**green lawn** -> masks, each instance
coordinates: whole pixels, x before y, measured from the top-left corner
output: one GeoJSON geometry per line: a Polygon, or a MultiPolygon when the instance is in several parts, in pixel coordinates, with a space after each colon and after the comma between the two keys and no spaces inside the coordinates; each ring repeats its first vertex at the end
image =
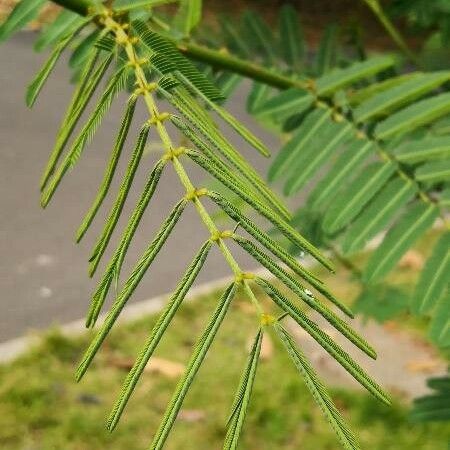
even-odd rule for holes
{"type": "MultiPolygon", "coordinates": [[[[115,329],[82,382],[75,384],[74,376],[76,364],[91,335],[68,339],[55,331],[49,332],[38,346],[10,365],[0,366],[0,449],[5,450],[84,450],[109,449],[131,450],[148,448],[177,380],[153,373],[145,373],[116,431],[110,435],[104,428],[105,420],[126,373],[123,367],[133,360],[149,332],[156,317],[149,317],[132,324],[121,326],[115,329]]],[[[271,357],[261,362],[241,443],[241,449],[262,450],[292,449],[313,450],[340,449],[339,444],[289,359],[273,337],[274,349],[271,357]]],[[[246,350],[257,326],[253,313],[249,313],[245,298],[238,296],[233,303],[216,340],[185,402],[182,419],[177,421],[167,444],[166,449],[188,450],[219,449],[225,433],[224,425],[246,355],[246,350]]],[[[366,393],[332,389],[332,395],[339,408],[359,437],[364,450],[445,450],[449,437],[448,426],[436,424],[409,424],[407,407],[397,398],[391,408],[383,406],[366,393]]],[[[217,298],[216,293],[184,304],[173,322],[156,355],[176,362],[185,363],[196,339],[205,324],[217,298]]],[[[354,298],[357,290],[348,274],[339,269],[333,283],[341,297],[354,298]]]]}

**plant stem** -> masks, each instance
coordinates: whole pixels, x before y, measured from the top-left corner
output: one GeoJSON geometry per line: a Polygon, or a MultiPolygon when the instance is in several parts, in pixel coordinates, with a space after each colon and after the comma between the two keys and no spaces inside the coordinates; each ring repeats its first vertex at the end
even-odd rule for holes
{"type": "Polygon", "coordinates": [[[219,230],[204,206],[197,191],[176,154],[174,145],[161,119],[162,115],[160,113],[152,95],[148,87],[149,85],[145,73],[140,65],[133,46],[132,41],[124,29],[123,25],[115,21],[110,15],[108,10],[105,11],[103,22],[104,27],[112,31],[115,35],[117,42],[124,46],[129,61],[133,66],[137,83],[143,94],[144,98],[150,117],[150,121],[155,124],[160,138],[163,143],[166,154],[169,155],[175,170],[188,195],[192,195],[192,200],[199,215],[211,234],[211,237],[217,244],[224,257],[230,266],[236,278],[240,279],[247,294],[261,316],[264,312],[259,302],[253,293],[247,279],[243,276],[244,274],[228,248],[219,230]]]}
{"type": "Polygon", "coordinates": [[[390,19],[386,14],[384,10],[378,0],[362,0],[372,11],[386,31],[390,36],[395,43],[410,61],[417,66],[420,67],[420,63],[417,57],[408,46],[404,38],[390,19]]]}

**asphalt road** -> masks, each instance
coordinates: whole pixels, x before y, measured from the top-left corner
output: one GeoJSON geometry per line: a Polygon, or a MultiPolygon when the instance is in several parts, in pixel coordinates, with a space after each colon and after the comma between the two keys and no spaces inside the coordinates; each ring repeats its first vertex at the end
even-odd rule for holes
{"type": "MultiPolygon", "coordinates": [[[[83,318],[105,261],[93,280],[87,277],[87,261],[89,253],[101,229],[102,220],[108,212],[114,196],[109,195],[94,224],[80,245],[74,245],[74,233],[95,195],[112,145],[124,105],[124,97],[117,100],[76,167],[67,174],[49,207],[44,211],[40,208],[38,184],[40,176],[54,142],[54,137],[71,93],[67,63],[61,61],[31,112],[24,104],[24,90],[46,57],[32,51],[33,33],[22,33],[0,47],[0,83],[0,286],[0,342],[22,335],[30,330],[83,318]]],[[[132,301],[137,301],[168,292],[174,288],[188,263],[207,235],[193,208],[188,208],[165,247],[143,280],[132,301]]],[[[132,246],[129,251],[123,274],[127,274],[166,215],[182,193],[178,179],[170,166],[162,177],[157,193],[140,226],[132,246]]],[[[146,180],[146,176],[156,158],[155,153],[150,152],[141,166],[112,242],[117,242],[117,238],[146,180]]],[[[244,112],[245,85],[230,99],[229,108],[239,119],[243,120],[274,150],[278,147],[276,139],[259,128],[244,112]]],[[[228,275],[229,269],[215,249],[197,280],[201,283],[228,275]]],[[[266,170],[267,162],[232,133],[227,131],[231,139],[262,172],[266,170]]],[[[118,172],[122,174],[138,128],[145,118],[144,111],[139,109],[118,172]]],[[[206,176],[190,166],[189,171],[200,184],[206,176]]],[[[245,255],[238,254],[243,266],[248,268],[254,265],[245,255]]],[[[156,136],[150,135],[149,148],[158,147],[156,136]]],[[[114,182],[116,188],[121,177],[116,176],[114,182]]],[[[114,247],[110,245],[109,254],[114,247]]]]}

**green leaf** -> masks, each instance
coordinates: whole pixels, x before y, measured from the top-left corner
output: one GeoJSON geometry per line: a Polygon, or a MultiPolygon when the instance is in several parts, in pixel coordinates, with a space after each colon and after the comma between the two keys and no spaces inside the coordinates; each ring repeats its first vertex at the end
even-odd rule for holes
{"type": "Polygon", "coordinates": [[[246,106],[248,112],[255,115],[255,112],[267,99],[272,91],[271,87],[263,83],[253,82],[250,92],[247,97],[247,101],[246,106]]]}
{"type": "Polygon", "coordinates": [[[74,50],[69,60],[69,66],[73,68],[79,67],[80,65],[84,64],[88,57],[94,45],[102,34],[101,31],[96,29],[83,38],[78,44],[74,50]]]}
{"type": "Polygon", "coordinates": [[[331,263],[313,246],[305,239],[289,224],[275,214],[241,187],[231,182],[224,172],[211,163],[202,155],[193,151],[188,151],[187,154],[190,158],[213,176],[224,184],[228,188],[239,196],[256,211],[269,221],[288,239],[295,245],[310,253],[314,258],[326,267],[332,270],[331,263]]]}
{"type": "Polygon", "coordinates": [[[180,6],[178,11],[174,19],[174,26],[182,31],[184,36],[189,36],[191,32],[199,23],[201,19],[202,9],[202,0],[180,0],[180,6]]]}
{"type": "Polygon", "coordinates": [[[450,188],[448,187],[441,192],[441,196],[439,198],[439,205],[444,206],[450,206],[450,188]]]}
{"type": "Polygon", "coordinates": [[[292,169],[296,161],[300,159],[301,154],[315,138],[316,136],[321,134],[322,127],[325,127],[331,112],[327,109],[318,108],[311,112],[302,123],[290,140],[284,145],[276,156],[272,164],[269,169],[268,176],[269,181],[273,182],[282,177],[285,179],[292,169]]]}
{"type": "MultiPolygon", "coordinates": [[[[138,284],[166,241],[174,227],[180,218],[187,202],[185,199],[181,199],[176,205],[167,218],[161,226],[156,236],[152,241],[136,265],[124,286],[120,295],[121,300],[124,305],[134,291],[138,284]]],[[[119,257],[122,253],[123,248],[119,245],[117,254],[112,259],[101,280],[97,289],[94,294],[86,323],[87,328],[93,326],[97,319],[112,281],[115,276],[115,271],[119,257]]],[[[129,234],[125,234],[123,239],[128,238],[129,234]]]]}
{"type": "Polygon", "coordinates": [[[90,261],[89,274],[92,277],[105,251],[121,213],[136,173],[138,167],[141,160],[148,136],[150,128],[150,124],[145,124],[141,129],[137,142],[129,162],[121,184],[117,196],[109,214],[102,232],[99,237],[89,260],[90,261]]]}
{"type": "Polygon", "coordinates": [[[217,76],[215,80],[215,83],[218,87],[225,97],[227,99],[233,94],[238,86],[242,83],[243,79],[240,75],[230,72],[223,72],[217,76]]]}
{"type": "Polygon", "coordinates": [[[331,234],[337,232],[351,222],[365,206],[377,193],[385,184],[395,171],[396,165],[390,162],[376,162],[364,168],[357,177],[350,182],[347,188],[336,197],[331,206],[325,214],[323,222],[323,227],[325,231],[331,234]]]}
{"type": "Polygon", "coordinates": [[[31,21],[37,17],[46,0],[20,0],[6,19],[0,26],[0,42],[5,41],[15,33],[27,25],[31,21]]]}
{"type": "Polygon", "coordinates": [[[295,72],[300,70],[303,64],[303,59],[306,52],[305,49],[305,41],[301,24],[299,20],[297,11],[291,4],[285,4],[280,8],[279,19],[280,47],[285,61],[289,68],[295,72]]]}
{"type": "Polygon", "coordinates": [[[186,83],[188,87],[194,90],[206,103],[209,107],[213,110],[240,135],[244,139],[264,156],[268,157],[270,156],[270,152],[267,148],[258,138],[236,119],[224,109],[222,108],[214,102],[211,101],[198,90],[189,80],[182,76],[182,81],[186,83]]]}
{"type": "Polygon", "coordinates": [[[229,47],[232,52],[244,58],[250,57],[253,53],[247,41],[242,35],[235,25],[235,19],[227,17],[221,15],[219,18],[220,28],[221,26],[220,33],[225,40],[227,47],[229,47]]]}
{"type": "Polygon", "coordinates": [[[134,9],[149,8],[155,7],[166,4],[178,2],[180,0],[115,0],[113,4],[114,10],[118,12],[129,11],[134,9]]]}
{"type": "Polygon", "coordinates": [[[64,9],[58,15],[54,21],[44,27],[34,45],[34,49],[37,51],[41,51],[49,47],[54,45],[58,42],[65,36],[69,34],[87,20],[87,19],[72,11],[64,9]]]}
{"type": "Polygon", "coordinates": [[[397,318],[400,314],[404,314],[408,310],[409,296],[404,290],[391,286],[386,283],[381,283],[374,285],[369,285],[365,286],[354,302],[353,307],[356,313],[361,315],[365,319],[374,319],[380,323],[397,318]]]}
{"type": "Polygon", "coordinates": [[[370,203],[357,218],[349,228],[346,233],[342,246],[345,253],[349,253],[357,251],[363,248],[371,238],[373,238],[379,232],[383,231],[398,211],[413,197],[418,188],[412,183],[401,178],[395,178],[384,186],[375,196],[370,203]]]}
{"type": "Polygon", "coordinates": [[[69,139],[87,105],[92,97],[103,76],[112,60],[111,56],[107,57],[91,75],[91,72],[94,68],[99,53],[98,49],[92,56],[81,75],[80,80],[69,105],[67,109],[63,120],[57,135],[56,142],[53,148],[48,162],[41,178],[40,189],[44,190],[69,139]]]}
{"type": "Polygon", "coordinates": [[[447,422],[450,418],[450,408],[448,407],[450,398],[450,378],[449,375],[437,378],[431,378],[427,380],[427,385],[436,392],[414,400],[413,408],[411,414],[411,418],[414,422],[435,421],[443,420],[447,422]]]}
{"type": "Polygon", "coordinates": [[[320,408],[323,414],[334,430],[343,446],[347,450],[354,450],[361,449],[356,439],[343,418],[335,406],[324,386],[306,357],[300,349],[296,345],[294,340],[284,328],[277,322],[274,327],[276,331],[277,335],[287,351],[294,364],[301,374],[305,381],[307,387],[320,408]]]}
{"type": "Polygon", "coordinates": [[[213,123],[209,124],[210,118],[203,118],[204,114],[203,111],[197,112],[194,107],[198,108],[197,103],[188,97],[182,96],[177,89],[175,95],[164,94],[168,100],[187,120],[193,128],[197,129],[208,142],[223,155],[229,163],[235,167],[246,180],[253,186],[260,196],[264,198],[265,202],[269,207],[273,208],[284,217],[288,219],[290,215],[288,210],[285,206],[272,191],[256,171],[224,137],[213,123]]]}
{"type": "Polygon", "coordinates": [[[441,237],[436,243],[430,256],[427,260],[425,266],[422,271],[413,296],[411,306],[414,313],[427,313],[432,309],[441,297],[444,291],[447,287],[450,279],[450,231],[444,231],[441,237]]]}
{"type": "Polygon", "coordinates": [[[223,448],[225,450],[233,450],[237,449],[239,438],[249,404],[257,369],[261,348],[263,336],[263,332],[260,328],[256,336],[242,375],[240,381],[231,410],[230,418],[228,422],[228,428],[223,448]]]}
{"type": "Polygon", "coordinates": [[[450,347],[450,318],[448,306],[450,301],[450,296],[448,290],[441,298],[438,302],[434,311],[428,334],[433,343],[438,346],[442,348],[446,348],[450,347]]]}
{"type": "Polygon", "coordinates": [[[375,151],[375,147],[373,143],[365,139],[354,139],[347,147],[337,160],[333,162],[329,171],[316,185],[308,198],[308,202],[311,207],[316,209],[330,203],[337,195],[341,186],[349,179],[367,158],[367,156],[375,151]]]}
{"type": "Polygon", "coordinates": [[[242,213],[233,205],[229,202],[219,193],[212,191],[208,191],[207,194],[228,216],[234,220],[253,237],[291,269],[292,271],[312,285],[316,290],[322,294],[333,303],[347,315],[353,318],[353,314],[350,309],[343,304],[330,293],[321,282],[313,274],[303,267],[283,248],[242,213]]]}
{"type": "Polygon", "coordinates": [[[193,353],[188,363],[184,374],[178,384],[151,445],[151,448],[156,450],[162,449],[190,387],[192,384],[197,373],[200,368],[225,316],[236,291],[236,284],[232,283],[226,290],[219,301],[217,306],[209,323],[197,342],[193,353]]]}
{"type": "Polygon", "coordinates": [[[368,100],[376,95],[385,91],[408,81],[421,78],[424,74],[417,72],[410,73],[403,74],[393,77],[389,77],[381,81],[372,83],[355,91],[350,93],[349,101],[352,106],[355,106],[368,100]]]}
{"type": "Polygon", "coordinates": [[[332,67],[335,63],[336,57],[336,51],[338,39],[339,32],[339,28],[335,24],[331,24],[326,27],[320,41],[319,46],[317,53],[316,60],[316,70],[317,76],[321,76],[328,72],[332,67]]]}
{"type": "Polygon", "coordinates": [[[376,139],[387,139],[399,134],[411,131],[421,126],[428,124],[450,112],[450,93],[444,93],[417,102],[409,106],[390,116],[376,126],[374,132],[376,139]]]}
{"type": "Polygon", "coordinates": [[[450,138],[446,135],[441,137],[427,137],[423,139],[406,142],[398,147],[395,151],[395,155],[396,159],[407,164],[411,164],[432,159],[450,157],[450,138]]]}
{"type": "MultiPolygon", "coordinates": [[[[69,168],[74,166],[78,160],[85,147],[92,139],[97,129],[110,106],[113,100],[124,87],[128,76],[128,68],[124,66],[117,71],[110,80],[96,107],[89,117],[87,122],[73,143],[71,148],[54,175],[46,189],[43,193],[41,199],[41,205],[46,208],[62,178],[69,168]]],[[[69,128],[72,128],[72,123],[78,115],[79,110],[85,107],[84,100],[74,113],[74,117],[71,121],[69,128]]],[[[99,72],[103,72],[103,67],[101,67],[99,72]]],[[[89,96],[93,94],[89,91],[89,96]]]]}
{"type": "Polygon", "coordinates": [[[373,395],[382,402],[389,405],[390,401],[388,396],[364,371],[342,348],[331,339],[329,335],[322,331],[318,325],[312,321],[302,312],[297,308],[269,282],[260,278],[256,278],[255,281],[269,296],[277,306],[287,313],[342,366],[351,375],[364,387],[373,395]]]}
{"type": "Polygon", "coordinates": [[[433,183],[443,181],[450,181],[450,159],[448,160],[440,160],[426,163],[419,167],[415,172],[415,177],[418,181],[426,183],[433,183]]]}
{"type": "Polygon", "coordinates": [[[32,107],[36,99],[49,76],[59,58],[61,54],[71,41],[75,34],[80,30],[75,30],[74,32],[62,39],[52,52],[50,56],[41,69],[30,84],[27,89],[26,96],[26,103],[28,107],[32,107]]]}
{"type": "Polygon", "coordinates": [[[443,392],[450,392],[450,378],[447,374],[447,376],[434,378],[429,378],[427,381],[427,386],[432,389],[436,391],[443,392]]]}
{"type": "Polygon", "coordinates": [[[373,359],[376,359],[376,352],[368,343],[353,330],[341,319],[312,295],[309,291],[287,272],[279,266],[266,254],[260,250],[250,241],[234,234],[233,238],[244,250],[255,258],[260,264],[271,272],[275,277],[281,281],[304,302],[310,307],[320,314],[337,330],[341,333],[355,345],[373,359]]]}
{"type": "Polygon", "coordinates": [[[354,111],[354,117],[357,122],[361,122],[369,120],[392,111],[407,103],[411,103],[418,98],[437,88],[442,84],[449,80],[450,76],[450,72],[444,71],[426,74],[421,74],[398,85],[384,91],[370,98],[358,106],[354,111]]]}
{"type": "Polygon", "coordinates": [[[173,62],[176,66],[178,71],[183,75],[200,91],[211,101],[219,101],[224,99],[223,95],[211,81],[202,73],[186,58],[181,54],[173,43],[161,35],[149,29],[145,22],[137,20],[132,23],[133,28],[144,44],[152,51],[160,54],[173,62]]]}
{"type": "Polygon", "coordinates": [[[248,37],[247,41],[261,54],[262,58],[272,64],[274,64],[277,58],[275,47],[275,42],[272,31],[259,14],[253,11],[246,10],[243,15],[243,25],[248,37]]]}
{"type": "Polygon", "coordinates": [[[292,88],[282,91],[278,94],[270,98],[259,106],[252,112],[260,119],[271,119],[278,123],[281,123],[292,115],[301,113],[307,110],[313,103],[315,99],[313,95],[304,90],[296,88],[292,88]]]}
{"type": "MultiPolygon", "coordinates": [[[[177,203],[177,204],[168,217],[163,223],[156,236],[146,250],[138,262],[115,300],[113,305],[100,329],[87,350],[78,368],[77,375],[77,380],[81,379],[102,343],[106,337],[132,294],[147,270],[164,244],[181,215],[184,210],[187,201],[183,199],[177,203]]],[[[88,316],[87,325],[92,326],[97,318],[102,305],[96,303],[95,297],[88,316]]],[[[201,259],[200,269],[206,258],[205,254],[205,258],[201,259]]],[[[191,269],[196,271],[197,265],[191,269]]]]}
{"type": "MultiPolygon", "coordinates": [[[[284,193],[289,196],[299,191],[317,172],[325,163],[333,152],[337,150],[354,132],[353,125],[349,122],[335,122],[328,119],[317,132],[313,139],[308,141],[308,145],[305,149],[305,140],[302,141],[302,151],[293,163],[290,169],[290,176],[284,186],[284,193]]],[[[299,151],[299,147],[292,150],[297,154],[299,151]]]]}
{"type": "Polygon", "coordinates": [[[381,244],[374,252],[369,260],[364,272],[363,277],[364,281],[374,282],[381,279],[391,271],[401,257],[428,228],[432,226],[439,213],[438,209],[434,205],[421,202],[413,205],[397,222],[389,231],[381,244]]]}
{"type": "Polygon", "coordinates": [[[394,65],[395,61],[391,56],[379,56],[360,62],[356,62],[344,69],[336,69],[316,80],[316,91],[319,96],[328,96],[347,86],[351,85],[360,80],[368,78],[394,65]]]}
{"type": "Polygon", "coordinates": [[[98,192],[91,207],[84,218],[76,234],[76,243],[80,242],[93,220],[104,199],[105,198],[110,186],[129,130],[131,124],[135,109],[137,97],[133,94],[128,101],[126,110],[120,126],[119,132],[116,138],[115,144],[111,154],[109,162],[104,174],[103,179],[98,192]]]}
{"type": "Polygon", "coordinates": [[[165,165],[166,161],[160,160],[155,166],[151,173],[142,193],[137,205],[134,210],[127,224],[123,233],[119,244],[113,256],[109,262],[106,270],[102,278],[101,289],[98,294],[100,302],[103,304],[112,281],[115,280],[116,287],[117,285],[122,265],[127,251],[142,217],[155,191],[165,165]]]}
{"type": "MultiPolygon", "coordinates": [[[[107,428],[111,431],[115,428],[133,392],[136,385],[155,350],[195,280],[201,267],[202,263],[206,257],[211,247],[212,243],[208,240],[201,248],[172,295],[153,328],[149,337],[128,375],[123,385],[118,399],[114,405],[107,422],[107,428]]],[[[226,290],[221,300],[226,304],[218,303],[223,307],[227,308],[235,293],[235,285],[231,284],[226,290]]]]}

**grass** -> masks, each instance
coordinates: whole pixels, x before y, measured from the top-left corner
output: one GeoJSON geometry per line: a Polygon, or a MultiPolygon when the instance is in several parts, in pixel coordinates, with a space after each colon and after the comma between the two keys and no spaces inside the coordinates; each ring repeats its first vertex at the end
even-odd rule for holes
{"type": "MultiPolygon", "coordinates": [[[[75,366],[92,335],[88,333],[80,337],[65,338],[56,330],[50,331],[35,348],[11,364],[0,367],[0,449],[5,450],[34,449],[51,450],[144,449],[148,447],[176,383],[176,378],[145,372],[117,430],[111,434],[104,429],[105,420],[126,374],[124,367],[134,360],[157,316],[151,316],[131,324],[119,326],[112,333],[85,378],[78,385],[74,381],[75,366]]],[[[240,448],[250,450],[298,449],[307,450],[332,450],[341,448],[289,359],[272,336],[274,348],[271,356],[260,364],[240,448]]],[[[248,308],[248,303],[240,294],[236,299],[184,404],[182,418],[177,421],[166,448],[170,450],[219,449],[225,433],[224,425],[250,342],[257,327],[254,315],[248,308]]],[[[449,437],[448,426],[436,424],[413,424],[408,421],[408,408],[398,398],[390,409],[363,392],[331,389],[332,395],[339,408],[359,437],[363,449],[378,450],[444,450],[449,437]]],[[[184,364],[190,355],[194,342],[206,323],[218,297],[217,292],[183,305],[158,349],[156,356],[184,364]]],[[[357,293],[355,282],[347,272],[339,270],[332,283],[342,298],[353,299],[357,293]]],[[[403,271],[397,280],[401,284],[410,278],[403,271]]],[[[412,321],[416,331],[422,328],[412,321]]]]}

